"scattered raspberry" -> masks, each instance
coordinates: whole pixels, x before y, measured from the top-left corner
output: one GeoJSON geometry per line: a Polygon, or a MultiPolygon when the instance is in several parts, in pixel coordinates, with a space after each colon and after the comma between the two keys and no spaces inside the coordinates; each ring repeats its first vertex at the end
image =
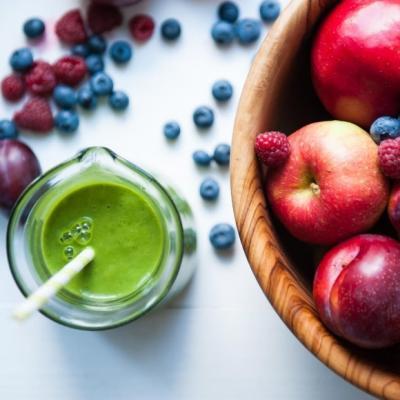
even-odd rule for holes
{"type": "Polygon", "coordinates": [[[138,14],[140,15],[133,16],[129,23],[129,29],[132,36],[135,40],[144,42],[151,38],[153,34],[155,26],[154,20],[150,16],[142,14],[138,14]]]}
{"type": "Polygon", "coordinates": [[[87,38],[86,32],[83,19],[79,9],[75,9],[68,12],[61,17],[56,24],[55,31],[60,40],[68,44],[77,44],[85,42],[87,38]]]}
{"type": "Polygon", "coordinates": [[[50,106],[47,100],[43,98],[35,97],[27,102],[21,110],[15,113],[13,119],[16,124],[19,128],[42,133],[49,132],[53,127],[53,118],[50,106]]]}
{"type": "Polygon", "coordinates": [[[105,32],[110,31],[122,24],[123,20],[122,14],[118,8],[112,5],[92,3],[89,6],[87,14],[88,24],[91,31],[96,34],[100,34],[105,32]]]}
{"type": "Polygon", "coordinates": [[[395,139],[388,139],[383,141],[379,146],[378,151],[379,161],[380,167],[384,175],[390,178],[396,179],[400,179],[400,137],[395,139]]]}
{"type": "Polygon", "coordinates": [[[264,164],[270,167],[276,167],[284,163],[288,157],[290,153],[290,145],[288,139],[286,135],[280,132],[274,131],[259,134],[256,138],[255,145],[255,150],[258,157],[264,164]]]}
{"type": "Polygon", "coordinates": [[[4,98],[9,101],[14,102],[20,100],[24,94],[26,89],[24,79],[19,75],[15,74],[11,74],[3,79],[1,86],[1,90],[4,98]]]}
{"type": "Polygon", "coordinates": [[[25,81],[29,91],[36,95],[46,96],[51,94],[53,90],[56,85],[56,78],[51,65],[49,63],[42,61],[36,61],[33,66],[25,76],[25,81]]]}
{"type": "Polygon", "coordinates": [[[53,69],[58,82],[74,86],[80,83],[84,78],[87,72],[87,67],[84,59],[78,56],[64,56],[57,61],[53,66],[53,69]]]}

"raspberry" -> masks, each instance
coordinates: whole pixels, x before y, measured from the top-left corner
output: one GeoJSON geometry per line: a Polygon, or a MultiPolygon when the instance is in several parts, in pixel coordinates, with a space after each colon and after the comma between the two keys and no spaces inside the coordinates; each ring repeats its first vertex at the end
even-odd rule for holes
{"type": "Polygon", "coordinates": [[[286,135],[280,132],[274,131],[259,134],[256,138],[255,145],[255,150],[258,157],[263,163],[269,167],[276,167],[284,163],[288,157],[290,153],[290,145],[288,139],[286,135]]]}
{"type": "Polygon", "coordinates": [[[35,97],[27,102],[21,110],[15,113],[13,119],[16,124],[20,129],[24,129],[36,132],[44,133],[50,131],[53,127],[53,118],[50,106],[47,100],[43,98],[35,97]]]}
{"type": "Polygon", "coordinates": [[[52,68],[50,64],[46,62],[42,61],[37,61],[26,75],[25,77],[25,81],[29,91],[36,95],[40,95],[43,96],[51,94],[56,84],[56,78],[52,68]]]}
{"type": "Polygon", "coordinates": [[[389,139],[385,140],[379,145],[378,150],[378,154],[380,167],[384,175],[390,178],[396,179],[400,179],[400,137],[395,139],[389,139]]]}
{"type": "Polygon", "coordinates": [[[150,16],[142,14],[138,14],[140,15],[133,16],[129,23],[129,29],[132,36],[135,40],[143,42],[148,40],[153,34],[155,26],[154,20],[150,16]]]}
{"type": "Polygon", "coordinates": [[[56,33],[60,40],[68,44],[77,44],[85,42],[87,38],[83,19],[79,9],[73,9],[65,14],[57,21],[55,29],[56,33]]]}
{"type": "Polygon", "coordinates": [[[1,84],[1,88],[3,96],[6,100],[14,102],[20,100],[24,94],[26,89],[24,79],[19,75],[15,74],[11,74],[3,79],[1,84]]]}
{"type": "Polygon", "coordinates": [[[118,8],[112,5],[92,3],[90,4],[87,12],[87,16],[88,24],[90,29],[93,33],[98,34],[110,31],[122,24],[123,20],[122,14],[118,8]]]}
{"type": "Polygon", "coordinates": [[[53,66],[54,73],[58,81],[59,82],[74,86],[78,84],[82,81],[85,76],[87,72],[87,68],[84,59],[78,56],[64,56],[57,61],[53,66]]]}

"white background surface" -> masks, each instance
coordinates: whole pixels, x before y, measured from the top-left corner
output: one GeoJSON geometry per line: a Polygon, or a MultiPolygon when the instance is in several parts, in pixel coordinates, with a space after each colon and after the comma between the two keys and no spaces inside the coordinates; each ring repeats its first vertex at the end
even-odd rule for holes
{"type": "MultiPolygon", "coordinates": [[[[24,137],[38,155],[44,170],[73,155],[81,148],[92,145],[104,145],[140,165],[148,165],[173,179],[192,203],[199,225],[199,244],[200,264],[194,280],[184,293],[171,304],[128,326],[107,332],[82,332],[59,326],[38,314],[21,326],[9,318],[11,307],[22,298],[9,273],[5,252],[6,217],[0,217],[0,253],[2,264],[0,271],[0,400],[115,400],[138,399],[150,400],[239,399],[347,399],[364,399],[369,397],[336,376],[306,351],[281,322],[264,297],[249,268],[239,243],[230,257],[219,257],[208,244],[207,235],[211,225],[221,221],[233,222],[229,191],[228,172],[215,168],[202,172],[195,168],[191,159],[192,151],[199,148],[211,150],[217,143],[230,140],[234,114],[242,84],[257,46],[244,48],[237,45],[223,51],[216,47],[208,34],[215,17],[217,0],[149,0],[132,9],[126,9],[127,14],[144,11],[153,15],[158,22],[172,15],[182,21],[183,35],[176,44],[164,44],[157,33],[147,45],[135,46],[134,59],[127,68],[116,68],[108,63],[107,68],[115,80],[116,87],[125,89],[131,97],[132,107],[125,115],[115,115],[102,105],[93,115],[82,116],[80,131],[72,137],[64,138],[55,132],[46,137],[24,137]],[[212,129],[203,133],[196,131],[191,120],[192,109],[201,104],[209,104],[216,109],[216,123],[212,129]],[[234,98],[226,107],[217,106],[210,95],[210,85],[218,78],[231,79],[235,88],[234,98]],[[216,205],[207,205],[198,197],[198,186],[204,175],[213,175],[221,184],[222,193],[216,205]],[[174,118],[182,124],[182,135],[175,144],[166,143],[161,133],[163,122],[174,118]]],[[[22,23],[29,16],[38,15],[51,22],[79,2],[70,0],[2,1],[0,46],[1,50],[0,72],[2,76],[8,73],[8,56],[12,50],[25,44],[21,29],[22,23]]],[[[45,43],[35,47],[35,55],[54,61],[61,51],[56,39],[50,34],[45,43]]],[[[243,16],[256,17],[260,0],[247,0],[240,3],[243,16]]],[[[0,118],[8,117],[14,108],[0,101],[0,118]]],[[[114,36],[127,35],[119,30],[114,36]]]]}

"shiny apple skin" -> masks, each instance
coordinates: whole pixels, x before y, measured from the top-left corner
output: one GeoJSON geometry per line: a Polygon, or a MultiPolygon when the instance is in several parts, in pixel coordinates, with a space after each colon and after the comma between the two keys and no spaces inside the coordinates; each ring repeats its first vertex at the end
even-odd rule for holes
{"type": "Polygon", "coordinates": [[[400,342],[400,243],[389,237],[379,235],[365,234],[356,236],[332,248],[324,257],[318,267],[314,280],[313,293],[317,309],[322,320],[334,333],[361,347],[368,348],[381,348],[390,346],[400,342]]]}
{"type": "Polygon", "coordinates": [[[389,189],[387,180],[380,171],[378,164],[377,146],[366,132],[354,124],[341,121],[324,121],[305,126],[288,137],[292,152],[284,165],[267,172],[266,187],[268,202],[274,213],[292,235],[301,240],[312,244],[331,245],[355,234],[365,232],[375,224],[387,205],[389,189]]]}
{"type": "Polygon", "coordinates": [[[398,235],[400,235],[400,183],[396,182],[393,186],[389,197],[388,210],[388,214],[390,221],[397,232],[398,235]]]}
{"type": "Polygon", "coordinates": [[[367,128],[378,117],[384,115],[398,115],[400,107],[400,0],[344,0],[338,4],[322,23],[317,33],[313,44],[311,62],[312,76],[315,89],[324,106],[335,118],[352,122],[367,128]]]}

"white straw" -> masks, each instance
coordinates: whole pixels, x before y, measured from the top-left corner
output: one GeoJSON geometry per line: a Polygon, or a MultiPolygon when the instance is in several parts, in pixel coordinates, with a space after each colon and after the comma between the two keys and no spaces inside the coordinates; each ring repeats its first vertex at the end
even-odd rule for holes
{"type": "Polygon", "coordinates": [[[13,312],[13,317],[18,320],[23,320],[29,317],[34,312],[40,309],[45,304],[63,287],[91,261],[92,261],[95,255],[95,250],[91,247],[87,247],[75,257],[69,262],[46,282],[20,304],[13,312]]]}

